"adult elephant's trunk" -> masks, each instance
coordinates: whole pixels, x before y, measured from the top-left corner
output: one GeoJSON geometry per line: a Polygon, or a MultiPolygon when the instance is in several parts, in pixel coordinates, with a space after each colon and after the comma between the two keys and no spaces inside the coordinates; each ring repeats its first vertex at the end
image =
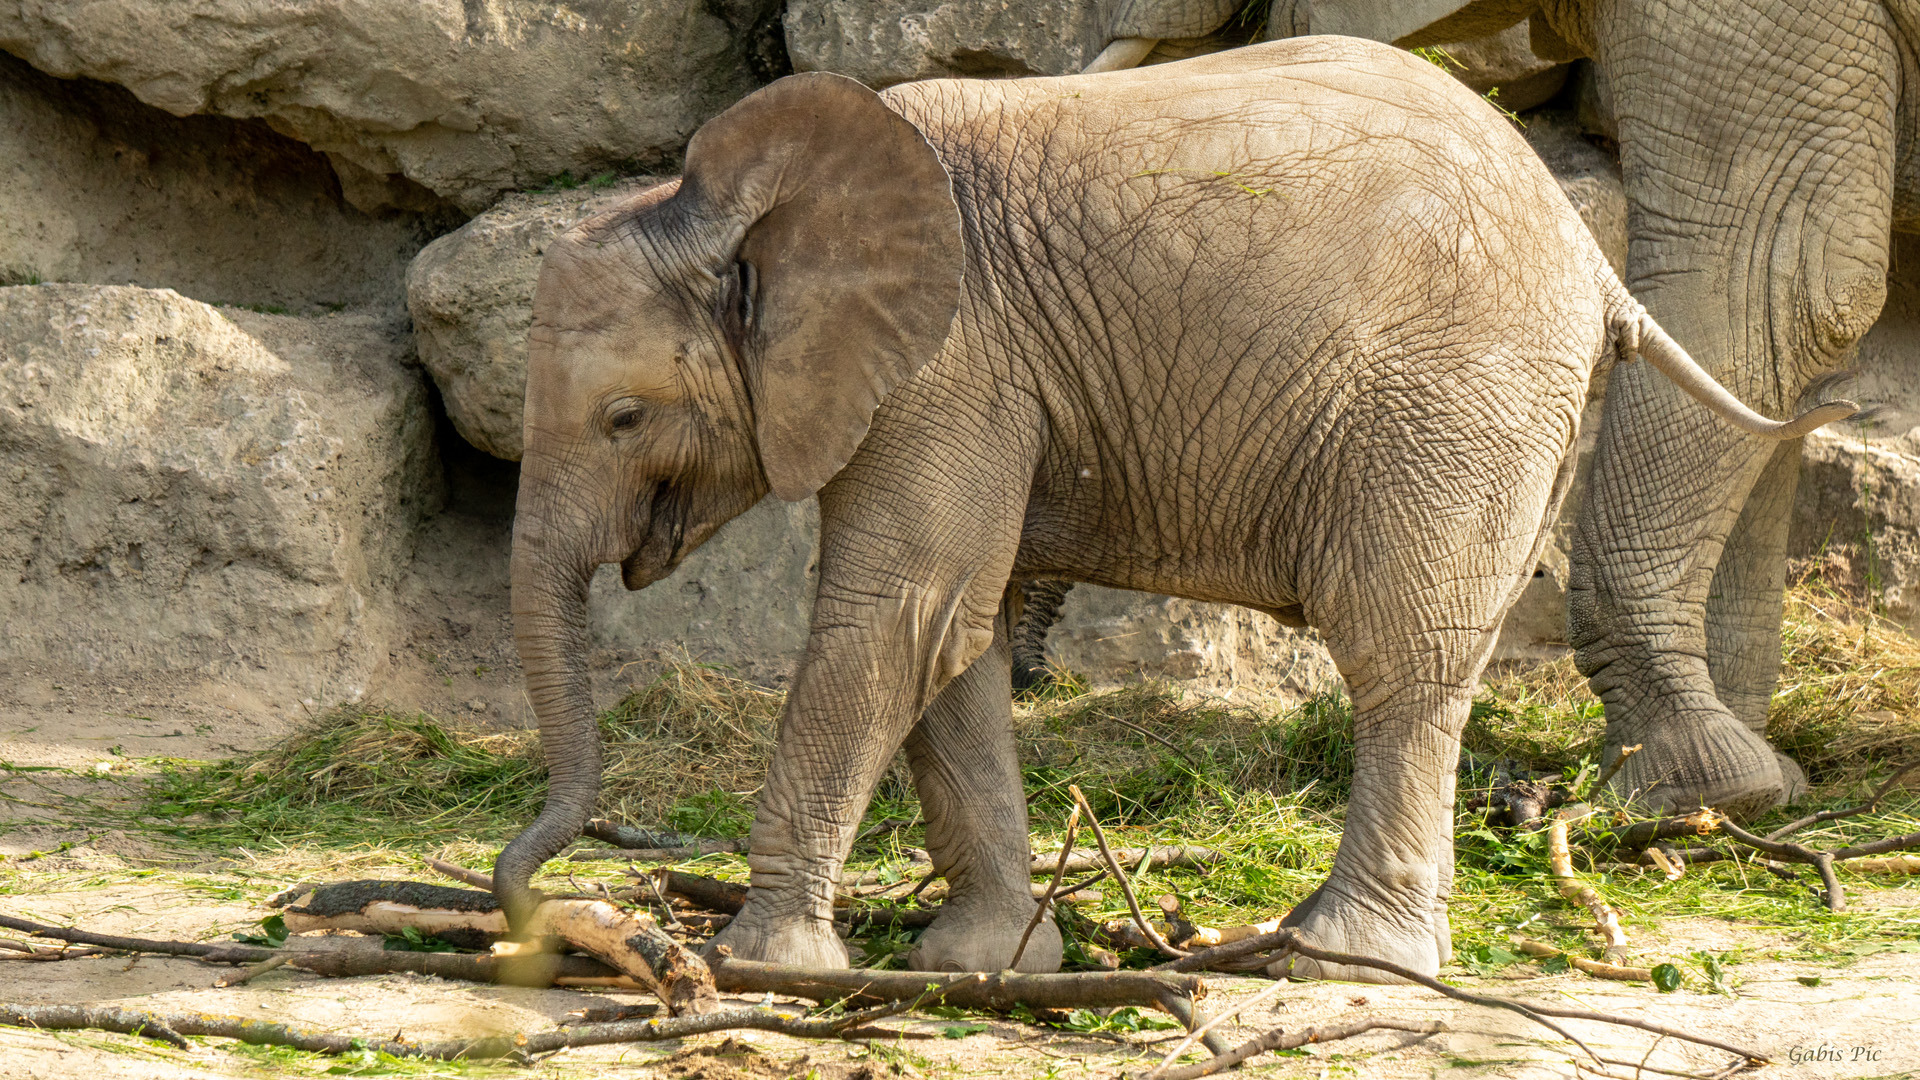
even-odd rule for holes
{"type": "Polygon", "coordinates": [[[602,752],[585,666],[588,644],[587,591],[595,562],[580,556],[579,541],[556,534],[530,483],[523,481],[515,528],[511,574],[511,601],[516,641],[529,697],[538,719],[549,778],[547,799],[539,817],[502,850],[495,864],[494,891],[514,927],[522,926],[540,899],[529,887],[531,877],[547,859],[578,837],[597,801],[601,782],[602,752]]]}

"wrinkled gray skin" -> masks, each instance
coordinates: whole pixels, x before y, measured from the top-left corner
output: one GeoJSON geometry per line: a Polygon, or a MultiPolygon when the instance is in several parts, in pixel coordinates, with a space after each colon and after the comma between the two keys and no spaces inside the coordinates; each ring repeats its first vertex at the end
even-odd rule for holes
{"type": "MultiPolygon", "coordinates": [[[[1741,412],[1640,312],[1537,157],[1493,109],[1429,64],[1382,45],[1327,37],[1275,43],[1136,72],[998,82],[928,81],[875,94],[836,75],[795,75],[748,97],[695,135],[686,175],[572,231],[548,250],[536,294],[512,574],[516,634],[552,777],[546,809],[499,857],[495,886],[517,923],[526,917],[530,873],[577,834],[597,797],[601,754],[585,676],[587,583],[596,565],[621,561],[628,586],[643,587],[766,493],[821,501],[818,600],[752,830],[748,902],[717,940],[741,957],[834,967],[848,962],[830,919],[839,874],[867,800],[896,748],[905,746],[927,820],[927,845],[952,897],[911,958],[920,968],[1002,969],[1030,916],[1028,827],[1009,714],[1009,582],[1054,577],[1246,605],[1320,629],[1353,694],[1357,759],[1345,834],[1329,880],[1287,917],[1326,947],[1366,952],[1433,974],[1447,958],[1451,811],[1459,733],[1501,617],[1524,584],[1568,479],[1580,408],[1595,363],[1630,345],[1730,416],[1741,412]]],[[[1044,922],[1019,966],[1054,970],[1061,940],[1044,922]]],[[[1308,973],[1366,980],[1376,972],[1317,968],[1308,973]]],[[[1721,426],[1696,407],[1696,435],[1721,426]]]]}
{"type": "MultiPolygon", "coordinates": [[[[1765,412],[1787,413],[1824,375],[1844,366],[1883,306],[1891,231],[1920,226],[1917,45],[1915,0],[1549,0],[1545,3],[1482,0],[1399,40],[1407,46],[1495,31],[1541,8],[1531,22],[1537,54],[1591,57],[1617,124],[1629,213],[1628,284],[1645,305],[1717,378],[1765,412]]],[[[1693,406],[1661,380],[1635,369],[1610,386],[1588,494],[1575,534],[1569,595],[1570,633],[1580,667],[1606,705],[1608,757],[1625,744],[1641,744],[1614,784],[1665,808],[1710,805],[1742,817],[1777,802],[1799,770],[1763,742],[1768,705],[1777,680],[1785,554],[1800,444],[1771,447],[1720,428],[1700,430],[1693,406]]],[[[1409,7],[1394,0],[1318,0],[1387,26],[1409,7]]]]}

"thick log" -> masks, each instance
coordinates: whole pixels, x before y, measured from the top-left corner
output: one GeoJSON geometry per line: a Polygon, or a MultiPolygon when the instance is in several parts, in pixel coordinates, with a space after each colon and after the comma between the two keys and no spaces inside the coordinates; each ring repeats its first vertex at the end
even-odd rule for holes
{"type": "Polygon", "coordinates": [[[1160,1005],[1163,996],[1170,993],[1194,1000],[1205,996],[1206,986],[1200,977],[1163,972],[1126,971],[1048,974],[934,972],[812,969],[721,957],[711,963],[717,987],[724,993],[777,993],[820,1001],[845,999],[872,1002],[913,998],[931,985],[944,989],[940,1003],[951,1007],[1003,1010],[1020,1003],[1032,1008],[1070,1009],[1160,1005]]]}

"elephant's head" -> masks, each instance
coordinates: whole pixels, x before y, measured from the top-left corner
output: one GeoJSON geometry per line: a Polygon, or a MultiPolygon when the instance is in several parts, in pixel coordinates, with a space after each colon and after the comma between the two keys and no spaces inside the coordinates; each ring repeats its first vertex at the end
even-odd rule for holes
{"type": "Polygon", "coordinates": [[[517,926],[537,901],[527,884],[539,865],[578,835],[597,799],[602,758],[586,673],[588,584],[598,565],[619,562],[630,590],[660,579],[723,524],[771,491],[788,501],[808,498],[843,467],[863,440],[879,400],[939,353],[957,308],[964,249],[949,176],[920,132],[862,85],[837,75],[809,74],[779,80],[706,124],[689,143],[685,175],[569,232],[546,253],[535,295],[524,422],[525,445],[512,555],[512,604],[517,642],[550,773],[549,797],[538,819],[500,853],[494,888],[517,926]]]}

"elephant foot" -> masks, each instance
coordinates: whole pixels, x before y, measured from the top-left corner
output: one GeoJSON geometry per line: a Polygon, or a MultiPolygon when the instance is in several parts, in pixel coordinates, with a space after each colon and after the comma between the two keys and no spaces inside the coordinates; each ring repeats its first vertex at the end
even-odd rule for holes
{"type": "Polygon", "coordinates": [[[1657,723],[1635,726],[1639,729],[1617,740],[1610,730],[1606,759],[1611,762],[1621,744],[1638,743],[1642,748],[1628,759],[1611,783],[1612,791],[1658,814],[1685,813],[1707,806],[1738,821],[1749,820],[1786,800],[1788,783],[1776,752],[1760,737],[1726,713],[1697,711],[1660,717],[1657,723]]]}
{"type": "MultiPolygon", "coordinates": [[[[938,918],[923,933],[916,948],[905,959],[911,970],[942,971],[998,971],[1007,969],[1034,911],[1032,899],[1022,897],[1023,905],[958,904],[950,900],[938,918]]],[[[1050,914],[1035,926],[1015,970],[1030,973],[1051,973],[1060,970],[1063,954],[1063,940],[1050,914]]]]}
{"type": "Polygon", "coordinates": [[[830,921],[809,917],[763,918],[751,914],[751,896],[746,907],[701,950],[704,956],[714,956],[722,945],[728,948],[731,956],[745,960],[834,969],[850,968],[849,952],[830,921]]]}
{"type": "MultiPolygon", "coordinates": [[[[1298,928],[1312,945],[1326,950],[1392,962],[1419,974],[1434,977],[1451,957],[1451,933],[1446,911],[1430,899],[1417,903],[1410,901],[1400,910],[1363,902],[1329,880],[1289,913],[1281,924],[1298,928]]],[[[1270,976],[1371,983],[1400,984],[1404,979],[1376,968],[1325,963],[1301,956],[1289,956],[1274,962],[1265,969],[1270,976]]]]}

